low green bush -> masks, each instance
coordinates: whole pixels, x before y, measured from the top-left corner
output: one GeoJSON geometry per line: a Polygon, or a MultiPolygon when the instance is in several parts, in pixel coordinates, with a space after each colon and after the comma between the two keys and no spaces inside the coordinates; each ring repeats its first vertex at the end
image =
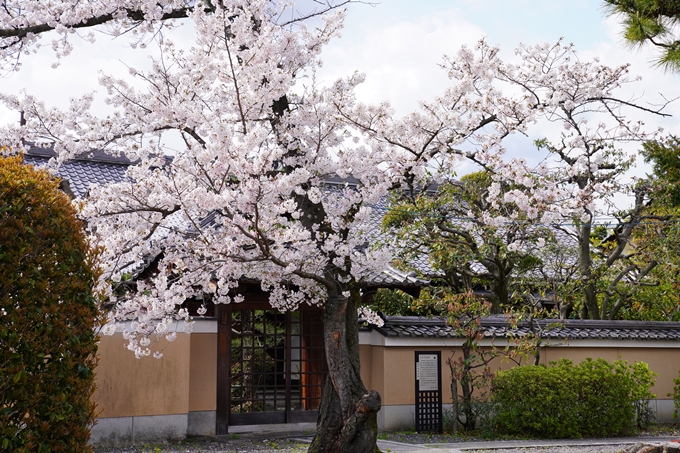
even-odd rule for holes
{"type": "Polygon", "coordinates": [[[648,415],[646,400],[656,397],[648,391],[654,383],[655,375],[644,362],[631,365],[624,361],[608,362],[602,359],[588,359],[578,365],[566,360],[555,361],[548,366],[526,366],[498,372],[492,381],[491,396],[497,410],[495,422],[497,430],[502,433],[535,437],[560,438],[601,437],[633,434],[648,415]]]}
{"type": "Polygon", "coordinates": [[[674,401],[674,408],[673,417],[677,419],[680,411],[680,376],[674,379],[674,386],[673,393],[669,393],[668,396],[672,396],[674,401]]]}

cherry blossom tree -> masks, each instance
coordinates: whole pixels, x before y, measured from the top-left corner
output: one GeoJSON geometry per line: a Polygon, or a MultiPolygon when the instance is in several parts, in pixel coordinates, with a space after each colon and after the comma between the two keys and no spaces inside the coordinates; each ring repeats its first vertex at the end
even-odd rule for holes
{"type": "Polygon", "coordinates": [[[467,159],[495,176],[487,198],[493,209],[474,217],[491,226],[508,228],[526,222],[561,229],[578,242],[579,283],[583,298],[583,316],[595,319],[614,318],[623,303],[630,302],[630,293],[624,294],[617,289],[621,283],[638,288],[654,266],[654,262],[642,264],[630,261],[631,232],[649,215],[644,211],[646,193],[626,181],[626,173],[636,159],[620,147],[626,142],[641,142],[656,136],[660,131],[645,132],[640,115],[664,115],[665,99],[657,106],[640,105],[619,93],[629,82],[627,65],[611,68],[594,61],[581,62],[572,46],[561,43],[519,47],[516,51],[520,64],[504,63],[498,56],[498,49],[482,41],[474,51],[464,48],[452,59],[446,59],[444,67],[455,84],[433,102],[423,103],[421,111],[401,119],[394,119],[387,106],[369,107],[345,113],[349,121],[363,131],[374,149],[391,148],[411,156],[411,160],[397,160],[392,164],[394,173],[404,175],[403,187],[413,193],[450,178],[457,159],[467,159]],[[506,159],[502,140],[513,132],[535,136],[538,127],[559,127],[561,131],[535,141],[536,148],[544,152],[532,159],[528,149],[525,158],[506,159]],[[615,247],[596,247],[591,243],[591,234],[599,216],[612,215],[615,247]],[[615,207],[614,199],[621,193],[633,197],[633,208],[620,210],[615,207]],[[515,204],[517,210],[504,216],[502,206],[515,204]],[[510,190],[500,190],[504,186],[515,186],[510,190]]]}
{"type": "MultiPolygon", "coordinates": [[[[666,103],[651,107],[633,103],[619,94],[624,84],[628,83],[627,66],[608,68],[596,62],[577,63],[572,71],[562,71],[560,82],[550,86],[530,82],[524,72],[515,73],[512,77],[524,86],[529,96],[543,103],[542,114],[546,120],[563,125],[559,136],[536,140],[536,146],[549,152],[547,160],[536,168],[529,168],[523,160],[513,160],[509,175],[518,176],[534,188],[529,197],[523,192],[518,192],[516,202],[528,206],[527,212],[533,211],[532,206],[545,210],[540,222],[551,224],[578,240],[579,278],[583,296],[581,317],[595,319],[615,319],[623,304],[629,303],[634,292],[657,264],[654,260],[643,262],[633,260],[638,254],[631,240],[633,231],[653,215],[646,210],[647,190],[626,178],[626,173],[635,162],[635,155],[621,148],[623,142],[642,142],[660,132],[645,133],[640,114],[661,115],[666,103]],[[604,244],[593,240],[595,229],[601,216],[613,219],[601,226],[611,231],[604,244]],[[632,200],[632,206],[622,209],[617,207],[615,197],[626,193],[632,200]]],[[[569,61],[571,50],[555,46],[552,50],[555,59],[544,60],[533,59],[536,68],[545,72],[549,65],[569,61]]],[[[522,49],[525,59],[529,58],[530,49],[522,49]]],[[[513,195],[505,193],[506,202],[513,195]]]]}
{"type": "Polygon", "coordinates": [[[26,124],[19,129],[3,131],[2,137],[14,149],[20,148],[24,139],[51,143],[58,154],[57,163],[95,149],[124,154],[140,162],[130,169],[125,182],[93,189],[81,212],[104,251],[101,262],[105,274],[99,287],[115,305],[109,316],[111,323],[129,320],[132,327],[124,332],[137,356],[150,355],[153,336],[165,335],[172,341],[171,320],[188,316],[176,307],[197,293],[210,295],[216,303],[238,302],[241,277],[256,278],[270,295],[270,304],[284,311],[305,303],[324,306],[324,334],[330,378],[323,397],[317,435],[309,451],[340,451],[375,452],[380,395],[363,387],[359,373],[356,298],[361,277],[385,268],[388,255],[380,250],[363,250],[367,239],[359,226],[370,216],[370,208],[392,183],[374,169],[385,157],[347,141],[351,137],[335,111],[360,78],[328,87],[317,87],[312,79],[300,79],[317,65],[320,49],[340,29],[343,11],[333,12],[342,2],[324,4],[321,10],[306,15],[321,19],[317,27],[309,29],[302,19],[288,20],[291,5],[257,1],[235,1],[214,3],[166,2],[51,3],[49,7],[37,2],[24,1],[5,4],[0,19],[4,62],[17,69],[18,56],[35,45],[40,33],[52,29],[61,36],[54,45],[58,55],[67,54],[71,30],[104,23],[116,33],[154,33],[160,52],[147,72],[130,67],[132,83],[104,75],[101,80],[114,113],[102,119],[91,113],[91,94],[75,100],[68,110],[51,109],[29,96],[19,98],[3,95],[2,101],[25,114],[26,124]],[[149,256],[159,256],[158,273],[148,280],[138,281],[134,292],[120,293],[118,283],[126,280],[132,266],[149,256]],[[196,37],[190,52],[180,50],[165,31],[174,18],[185,16],[193,21],[196,37]],[[185,147],[166,161],[158,134],[175,130],[185,147]],[[324,175],[347,176],[351,173],[356,183],[330,191],[324,187],[324,175]]]}
{"type": "MultiPolygon", "coordinates": [[[[138,163],[129,168],[126,181],[93,189],[80,210],[102,251],[100,290],[115,304],[109,322],[132,321],[125,334],[138,357],[152,353],[150,342],[157,335],[175,336],[168,328],[173,320],[189,320],[186,311],[176,309],[188,298],[204,293],[217,303],[240,302],[239,286],[243,278],[256,279],[269,294],[272,306],[285,311],[303,304],[321,304],[324,312],[324,337],[329,373],[311,452],[375,452],[380,395],[366,389],[360,379],[356,306],[364,278],[385,268],[392,256],[388,248],[373,248],[365,226],[375,204],[393,188],[414,190],[446,175],[459,159],[467,159],[527,190],[502,194],[530,219],[545,211],[543,222],[554,222],[560,215],[581,216],[609,186],[606,181],[585,178],[585,184],[562,184],[557,176],[576,177],[570,167],[589,172],[606,171],[597,158],[613,141],[645,138],[640,128],[616,112],[630,104],[615,99],[611,93],[624,82],[625,69],[578,62],[571,48],[561,44],[519,49],[519,65],[501,62],[497,49],[482,42],[473,50],[465,48],[444,64],[452,83],[439,98],[404,118],[395,118],[389,104],[363,105],[354,98],[354,88],[364,79],[359,73],[327,86],[316,84],[313,74],[323,45],[340,31],[345,1],[315,2],[319,9],[297,14],[293,2],[260,0],[183,1],[175,0],[93,2],[19,0],[3,2],[0,11],[0,59],[5,69],[17,70],[45,33],[57,34],[52,46],[59,57],[68,55],[73,30],[95,31],[102,27],[114,35],[129,34],[135,42],[156,43],[158,51],[149,70],[131,67],[128,79],[101,76],[111,113],[102,117],[92,112],[93,94],[79,94],[67,109],[48,108],[31,96],[0,95],[2,103],[25,114],[25,125],[0,130],[1,143],[16,151],[29,141],[50,142],[58,155],[54,165],[95,149],[124,154],[138,163]],[[572,150],[581,154],[568,166],[530,168],[525,161],[504,161],[503,140],[512,133],[527,133],[529,125],[541,119],[568,123],[579,133],[561,135],[565,163],[572,150]],[[150,256],[157,257],[157,272],[128,293],[119,290],[137,263],[150,256]],[[196,36],[189,51],[173,42],[171,27],[179,20],[191,20],[196,36]],[[172,131],[184,144],[171,158],[164,158],[163,135],[172,131]],[[606,122],[589,130],[579,118],[594,111],[606,114],[606,122]],[[352,179],[353,183],[331,189],[324,182],[329,175],[352,179]]],[[[486,213],[482,220],[492,226],[515,220],[486,213]]],[[[490,186],[490,201],[500,195],[499,182],[490,186]]]]}

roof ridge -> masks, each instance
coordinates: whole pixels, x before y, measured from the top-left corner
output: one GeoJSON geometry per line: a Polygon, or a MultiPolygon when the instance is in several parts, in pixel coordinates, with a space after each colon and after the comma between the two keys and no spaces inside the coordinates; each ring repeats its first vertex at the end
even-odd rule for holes
{"type": "MultiPolygon", "coordinates": [[[[588,339],[631,340],[680,340],[680,322],[672,321],[599,320],[559,319],[541,319],[537,322],[544,330],[542,335],[546,338],[588,339]],[[552,329],[544,329],[551,324],[560,324],[552,329]]],[[[458,336],[454,328],[447,324],[446,318],[442,317],[427,318],[418,316],[388,316],[382,315],[385,323],[382,327],[370,326],[384,337],[441,338],[453,338],[458,336]]],[[[511,332],[513,336],[531,334],[531,329],[528,322],[519,322],[513,329],[510,320],[497,316],[495,317],[481,318],[481,326],[485,337],[507,337],[511,332]]]]}

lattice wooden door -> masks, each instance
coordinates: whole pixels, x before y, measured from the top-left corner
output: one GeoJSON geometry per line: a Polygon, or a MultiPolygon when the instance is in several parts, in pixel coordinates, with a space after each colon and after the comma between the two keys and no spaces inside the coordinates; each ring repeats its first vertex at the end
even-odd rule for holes
{"type": "Polygon", "coordinates": [[[320,309],[281,313],[264,304],[244,304],[225,306],[219,308],[217,434],[226,433],[229,425],[303,422],[315,421],[327,372],[323,342],[323,327],[320,309]]]}

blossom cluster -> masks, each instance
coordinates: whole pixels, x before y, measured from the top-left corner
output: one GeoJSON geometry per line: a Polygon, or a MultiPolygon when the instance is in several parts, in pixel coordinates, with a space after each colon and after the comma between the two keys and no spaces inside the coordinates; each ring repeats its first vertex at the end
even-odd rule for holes
{"type": "MultiPolygon", "coordinates": [[[[128,79],[100,76],[112,113],[102,118],[92,112],[93,93],[74,98],[68,109],[49,108],[30,95],[17,97],[0,94],[0,102],[25,114],[26,125],[0,129],[0,149],[18,149],[28,142],[50,142],[57,154],[54,165],[97,149],[134,159],[125,181],[91,189],[80,210],[95,244],[101,248],[102,275],[97,290],[115,305],[104,333],[114,332],[116,323],[126,322],[124,334],[136,356],[148,355],[151,336],[175,338],[168,326],[177,319],[191,324],[187,312],[176,309],[187,299],[201,294],[217,303],[239,302],[242,279],[257,279],[276,308],[289,311],[303,304],[321,304],[371,273],[380,273],[391,260],[390,248],[375,247],[367,231],[373,206],[392,189],[421,188],[449,179],[459,160],[467,160],[495,175],[489,202],[515,204],[524,218],[547,223],[593,215],[599,203],[621,187],[621,176],[632,160],[617,147],[621,141],[648,139],[640,124],[627,119],[622,110],[636,106],[616,99],[616,90],[627,82],[627,67],[610,68],[595,62],[581,62],[572,48],[562,43],[518,48],[519,64],[502,62],[498,49],[482,41],[474,49],[464,48],[444,65],[451,82],[441,95],[412,114],[398,118],[388,103],[364,105],[353,94],[365,77],[358,73],[327,86],[318,86],[312,76],[324,45],[340,32],[344,15],[332,1],[313,29],[303,19],[283,21],[295,4],[265,0],[226,0],[218,4],[177,0],[139,0],[46,2],[14,0],[0,10],[0,64],[13,65],[19,53],[34,50],[41,31],[53,30],[58,37],[52,46],[59,57],[69,53],[68,35],[80,26],[104,24],[119,35],[128,30],[157,37],[158,54],[149,70],[131,68],[128,79]],[[525,134],[540,120],[564,125],[559,136],[538,143],[551,157],[537,166],[522,159],[505,159],[504,139],[513,134],[525,134]],[[179,18],[193,21],[196,39],[189,53],[174,45],[171,33],[153,34],[179,18]],[[167,158],[161,137],[170,132],[181,138],[182,147],[167,158]],[[150,258],[157,270],[146,279],[125,285],[150,258]],[[512,191],[500,191],[500,184],[512,184],[512,191]],[[329,185],[329,175],[345,182],[329,185]]],[[[500,214],[481,218],[486,225],[503,225],[519,218],[500,214]]],[[[364,308],[365,318],[380,323],[379,317],[364,308]]]]}
{"type": "Polygon", "coordinates": [[[384,321],[382,317],[377,313],[369,307],[363,306],[357,309],[359,320],[362,321],[362,320],[366,323],[380,327],[384,326],[384,321]]]}

